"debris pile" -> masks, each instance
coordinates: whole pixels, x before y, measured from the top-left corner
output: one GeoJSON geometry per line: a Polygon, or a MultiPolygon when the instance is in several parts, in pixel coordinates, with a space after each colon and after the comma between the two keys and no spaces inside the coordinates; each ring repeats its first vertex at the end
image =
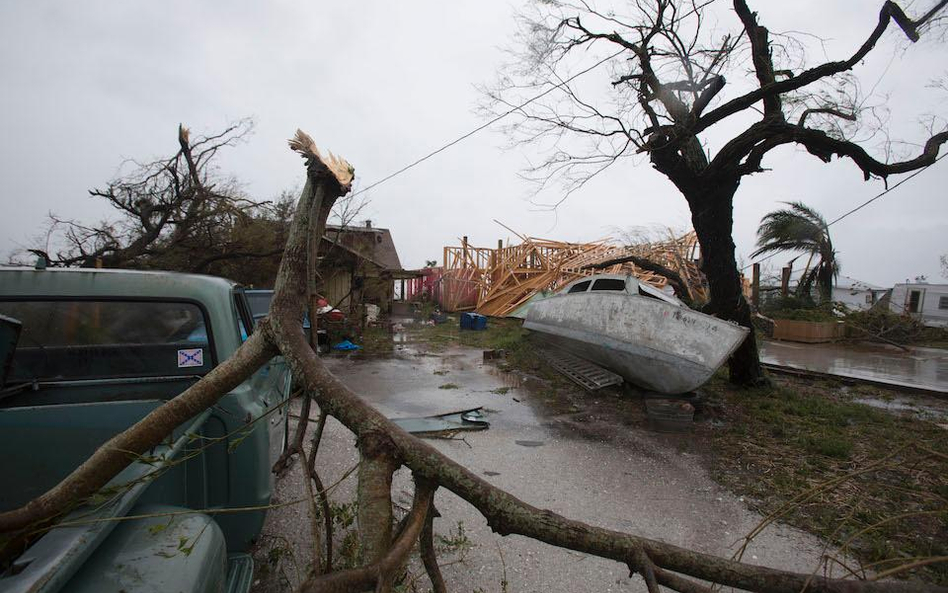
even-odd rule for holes
{"type": "Polygon", "coordinates": [[[445,309],[451,311],[470,309],[487,316],[508,316],[540,291],[557,289],[579,277],[600,273],[630,274],[660,290],[670,283],[666,275],[639,267],[632,259],[646,260],[678,275],[693,300],[707,300],[707,286],[698,264],[699,250],[695,232],[690,232],[678,237],[671,236],[669,240],[625,246],[609,239],[588,243],[573,243],[521,236],[522,243],[494,248],[471,247],[464,239],[460,247],[444,247],[445,309]]]}

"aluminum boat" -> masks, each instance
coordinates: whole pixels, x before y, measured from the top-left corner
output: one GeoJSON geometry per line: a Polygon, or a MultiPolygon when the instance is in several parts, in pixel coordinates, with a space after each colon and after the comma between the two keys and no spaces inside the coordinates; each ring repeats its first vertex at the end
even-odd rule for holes
{"type": "Polygon", "coordinates": [[[573,281],[551,297],[532,302],[526,314],[524,327],[537,333],[553,345],[617,373],[627,381],[646,389],[667,394],[687,393],[705,383],[739,346],[750,331],[744,327],[692,310],[676,298],[631,276],[601,274],[573,281]]]}

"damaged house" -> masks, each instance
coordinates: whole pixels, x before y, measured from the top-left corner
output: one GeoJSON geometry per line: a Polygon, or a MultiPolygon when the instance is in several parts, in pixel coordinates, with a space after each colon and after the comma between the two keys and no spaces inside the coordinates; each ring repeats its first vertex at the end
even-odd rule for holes
{"type": "Polygon", "coordinates": [[[406,274],[402,267],[389,229],[373,227],[369,220],[361,226],[344,226],[328,225],[319,250],[320,256],[321,292],[331,305],[347,313],[356,313],[359,305],[377,305],[381,313],[390,314],[394,293],[394,282],[406,274]]]}

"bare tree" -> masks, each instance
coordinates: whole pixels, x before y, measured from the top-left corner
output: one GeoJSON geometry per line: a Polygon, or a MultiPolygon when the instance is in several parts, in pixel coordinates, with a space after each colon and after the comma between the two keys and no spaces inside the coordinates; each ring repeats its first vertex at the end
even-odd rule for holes
{"type": "Polygon", "coordinates": [[[520,534],[543,542],[620,562],[643,577],[651,593],[659,591],[661,586],[685,593],[710,593],[711,588],[700,581],[753,591],[774,593],[823,592],[940,592],[948,589],[912,582],[835,579],[756,566],[682,548],[665,542],[591,526],[530,505],[496,487],[421,440],[400,429],[330,373],[307,342],[300,322],[308,299],[308,260],[316,256],[310,245],[312,236],[321,237],[334,200],[348,191],[354,170],[342,159],[322,157],[309,137],[299,131],[290,146],[306,160],[307,180],[295,214],[277,280],[271,311],[231,358],[214,368],[194,385],[148,414],[145,418],[107,442],[59,484],[21,508],[0,513],[0,534],[33,533],[76,501],[84,500],[102,488],[134,458],[160,443],[174,428],[207,408],[278,353],[284,355],[300,385],[320,408],[320,414],[333,416],[355,434],[360,454],[358,504],[360,536],[366,564],[357,568],[312,575],[302,586],[301,591],[392,591],[392,579],[419,540],[424,563],[437,590],[444,589],[431,544],[431,502],[436,489],[443,486],[476,507],[485,516],[491,528],[501,535],[520,534]],[[410,469],[416,481],[412,507],[396,534],[392,529],[391,474],[403,465],[410,469]]]}
{"type": "Polygon", "coordinates": [[[235,179],[221,175],[215,161],[219,151],[243,141],[252,130],[251,120],[241,120],[210,136],[192,138],[188,128],[179,126],[178,148],[173,156],[145,163],[133,161],[131,171],[109,182],[105,187],[89,190],[91,197],[106,201],[119,216],[94,224],[62,219],[51,214],[51,229],[46,242],[61,246],[54,255],[48,246],[29,250],[56,266],[147,268],[221,274],[251,284],[270,284],[275,274],[293,210],[294,198],[288,194],[273,202],[255,202],[244,195],[235,179]]]}
{"type": "MultiPolygon", "coordinates": [[[[802,43],[788,35],[772,35],[744,0],[733,0],[734,29],[721,35],[708,26],[707,6],[716,0],[631,0],[620,12],[599,10],[586,0],[538,2],[535,14],[524,18],[520,35],[523,49],[512,68],[488,94],[488,110],[518,113],[522,118],[508,129],[517,142],[532,142],[548,150],[548,158],[530,172],[543,184],[559,178],[570,192],[624,157],[642,154],[677,187],[689,205],[693,226],[699,238],[711,299],[706,311],[751,327],[750,309],[742,294],[732,235],[733,199],[743,177],[764,171],[763,160],[775,148],[794,143],[826,163],[834,156],[851,160],[868,179],[904,173],[932,165],[948,135],[946,128],[931,132],[918,155],[891,163],[872,156],[855,133],[872,115],[852,69],[870,53],[893,22],[914,42],[948,3],[940,0],[919,18],[910,18],[892,0],[882,3],[877,25],[847,58],[809,65],[802,43]],[[567,72],[586,72],[602,62],[608,65],[611,82],[607,91],[574,82],[567,72]],[[729,125],[747,126],[722,143],[714,155],[707,146],[711,131],[726,132],[729,125]],[[543,99],[525,103],[523,97],[544,88],[543,99]],[[729,98],[726,89],[740,89],[729,98]]],[[[751,336],[730,359],[730,380],[744,385],[762,381],[757,345],[751,336]]]]}

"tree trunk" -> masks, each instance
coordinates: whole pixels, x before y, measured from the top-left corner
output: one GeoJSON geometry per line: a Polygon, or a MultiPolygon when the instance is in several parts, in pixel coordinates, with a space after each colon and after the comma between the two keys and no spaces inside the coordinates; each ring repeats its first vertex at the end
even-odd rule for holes
{"type": "Polygon", "coordinates": [[[760,366],[759,354],[752,321],[750,307],[743,294],[740,273],[736,266],[735,247],[732,236],[733,224],[733,197],[740,182],[715,180],[701,184],[690,195],[686,195],[692,214],[692,222],[701,247],[702,269],[709,283],[710,299],[706,312],[737,323],[749,329],[751,333],[729,359],[729,378],[732,383],[748,386],[756,385],[767,381],[760,366]]]}
{"type": "Polygon", "coordinates": [[[358,526],[362,548],[362,561],[367,564],[375,563],[385,556],[392,542],[392,526],[393,520],[391,494],[393,474],[399,465],[394,456],[396,447],[383,432],[369,432],[359,437],[361,460],[359,467],[357,495],[358,503],[358,526]]]}

